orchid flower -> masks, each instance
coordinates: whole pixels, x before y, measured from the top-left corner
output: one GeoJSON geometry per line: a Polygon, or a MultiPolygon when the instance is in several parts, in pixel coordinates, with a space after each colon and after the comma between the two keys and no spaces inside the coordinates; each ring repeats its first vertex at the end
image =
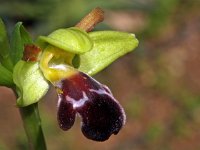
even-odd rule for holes
{"type": "Polygon", "coordinates": [[[73,125],[77,115],[82,118],[81,129],[84,136],[91,140],[100,141],[105,141],[113,134],[117,134],[125,123],[126,118],[124,110],[117,100],[114,97],[111,91],[107,86],[100,83],[91,77],[102,70],[118,58],[133,50],[138,45],[138,41],[133,34],[115,31],[97,31],[88,33],[80,28],[74,27],[59,29],[46,36],[39,36],[35,42],[31,40],[29,35],[21,23],[16,24],[15,28],[12,35],[10,47],[3,29],[3,24],[1,20],[2,32],[0,32],[0,45],[4,45],[5,49],[0,51],[1,60],[0,69],[0,84],[10,87],[14,87],[18,95],[17,104],[18,107],[26,107],[39,101],[47,92],[51,84],[54,86],[58,96],[57,109],[58,109],[57,116],[58,123],[61,129],[66,130],[70,129],[73,125]]]}

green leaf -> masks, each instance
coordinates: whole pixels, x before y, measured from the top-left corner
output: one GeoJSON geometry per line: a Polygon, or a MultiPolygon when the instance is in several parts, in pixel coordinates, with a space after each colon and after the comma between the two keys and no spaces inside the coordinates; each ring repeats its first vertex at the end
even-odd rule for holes
{"type": "Polygon", "coordinates": [[[10,52],[12,60],[14,65],[23,57],[24,45],[27,44],[31,44],[32,42],[32,40],[25,28],[23,26],[21,22],[20,22],[16,24],[14,29],[12,33],[11,40],[11,52],[10,52]]]}
{"type": "Polygon", "coordinates": [[[47,37],[43,36],[40,36],[39,39],[39,43],[42,44],[42,42],[45,42],[51,45],[64,50],[71,53],[76,54],[80,54],[84,53],[88,51],[92,48],[93,44],[92,41],[89,36],[86,32],[80,29],[73,27],[71,28],[63,29],[59,29],[55,31],[48,36],[47,37]]]}
{"type": "Polygon", "coordinates": [[[17,100],[17,105],[21,107],[27,106],[34,103],[38,102],[47,92],[49,88],[49,86],[47,82],[44,78],[43,75],[40,70],[38,62],[26,62],[21,60],[21,61],[18,62],[14,68],[13,77],[14,83],[16,84],[17,88],[17,92],[19,97],[17,100]]]}
{"type": "Polygon", "coordinates": [[[11,71],[12,71],[13,65],[11,59],[9,55],[10,48],[9,45],[9,41],[7,35],[6,29],[4,24],[1,18],[0,19],[0,60],[1,64],[11,71]]]}
{"type": "Polygon", "coordinates": [[[131,51],[138,46],[138,40],[136,39],[134,34],[124,33],[125,32],[107,31],[96,31],[98,32],[93,32],[89,33],[90,38],[93,40],[94,44],[93,49],[88,52],[87,52],[82,55],[80,55],[80,65],[79,70],[86,73],[90,75],[93,75],[100,71],[106,67],[114,61],[121,56],[122,56],[131,51]]]}
{"type": "Polygon", "coordinates": [[[7,69],[1,64],[0,65],[0,86],[5,86],[10,87],[14,85],[12,77],[12,72],[11,72],[7,69]]]}

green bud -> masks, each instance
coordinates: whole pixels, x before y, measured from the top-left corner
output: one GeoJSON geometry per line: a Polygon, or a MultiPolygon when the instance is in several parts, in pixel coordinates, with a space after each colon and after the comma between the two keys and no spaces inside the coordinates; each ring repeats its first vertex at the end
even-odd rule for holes
{"type": "Polygon", "coordinates": [[[23,26],[21,22],[18,22],[15,26],[15,27],[12,33],[11,40],[11,47],[10,54],[14,65],[20,60],[22,59],[24,49],[24,45],[27,44],[31,44],[32,42],[32,40],[30,36],[26,30],[23,26]]]}

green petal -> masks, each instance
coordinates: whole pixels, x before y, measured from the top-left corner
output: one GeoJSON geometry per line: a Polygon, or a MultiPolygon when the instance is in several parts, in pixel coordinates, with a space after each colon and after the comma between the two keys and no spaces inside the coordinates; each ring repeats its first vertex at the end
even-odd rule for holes
{"type": "Polygon", "coordinates": [[[24,45],[27,44],[31,44],[32,42],[32,40],[28,33],[23,26],[21,22],[20,22],[16,24],[14,29],[12,33],[11,40],[11,52],[10,52],[12,60],[14,65],[23,57],[24,45]]]}
{"type": "Polygon", "coordinates": [[[7,69],[1,64],[0,65],[0,86],[5,86],[10,87],[14,85],[12,77],[12,72],[11,72],[7,69]]]}
{"type": "Polygon", "coordinates": [[[12,71],[13,66],[10,56],[9,52],[10,50],[7,34],[5,26],[1,18],[0,19],[0,60],[1,64],[11,71],[12,71]]]}
{"type": "Polygon", "coordinates": [[[74,28],[60,29],[59,29],[55,31],[48,36],[47,37],[43,36],[40,36],[39,39],[39,43],[42,44],[45,42],[52,45],[56,47],[64,50],[71,53],[78,54],[84,53],[88,51],[92,48],[93,44],[92,41],[89,36],[86,32],[80,29],[73,27],[74,28]]]}
{"type": "Polygon", "coordinates": [[[131,51],[138,46],[138,40],[136,39],[134,34],[112,31],[96,31],[98,32],[93,32],[89,33],[90,38],[93,40],[94,44],[92,50],[83,54],[84,55],[80,55],[80,65],[79,70],[86,73],[90,75],[93,75],[100,71],[106,67],[114,61],[121,56],[122,56],[131,51]]]}
{"type": "Polygon", "coordinates": [[[14,83],[16,84],[19,98],[17,100],[17,105],[21,107],[22,107],[38,102],[47,92],[49,88],[49,86],[47,82],[44,78],[39,68],[39,63],[37,62],[27,62],[20,60],[16,65],[14,69],[13,76],[14,83]]]}

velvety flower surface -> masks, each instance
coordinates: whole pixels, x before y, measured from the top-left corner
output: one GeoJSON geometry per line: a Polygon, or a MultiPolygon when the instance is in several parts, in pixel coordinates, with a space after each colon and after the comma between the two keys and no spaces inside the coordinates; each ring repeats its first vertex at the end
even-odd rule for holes
{"type": "Polygon", "coordinates": [[[101,84],[91,77],[81,72],[77,72],[77,73],[65,79],[60,81],[55,84],[58,92],[59,101],[58,102],[58,119],[60,127],[64,130],[71,128],[74,123],[76,114],[80,115],[82,119],[82,131],[85,136],[90,139],[98,141],[104,141],[108,139],[112,134],[117,134],[122,127],[125,122],[125,116],[123,108],[120,105],[115,99],[110,91],[106,86],[101,84]]]}

